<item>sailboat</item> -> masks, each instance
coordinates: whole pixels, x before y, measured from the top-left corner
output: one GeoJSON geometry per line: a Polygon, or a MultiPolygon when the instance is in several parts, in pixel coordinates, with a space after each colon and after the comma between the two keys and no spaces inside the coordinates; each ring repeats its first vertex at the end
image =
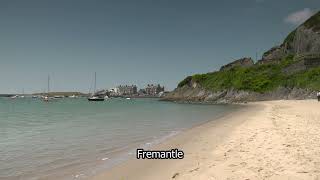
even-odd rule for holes
{"type": "Polygon", "coordinates": [[[97,95],[96,94],[96,73],[95,71],[94,80],[94,89],[93,94],[87,99],[90,101],[103,101],[106,99],[97,95]]]}
{"type": "Polygon", "coordinates": [[[25,98],[24,88],[22,91],[22,95],[19,96],[19,98],[25,98]]]}
{"type": "Polygon", "coordinates": [[[47,84],[48,82],[47,87],[48,85],[47,89],[48,87],[47,91],[47,95],[45,95],[42,97],[43,101],[47,101],[46,102],[50,100],[49,94],[50,90],[50,77],[48,74],[48,77],[47,84]]]}

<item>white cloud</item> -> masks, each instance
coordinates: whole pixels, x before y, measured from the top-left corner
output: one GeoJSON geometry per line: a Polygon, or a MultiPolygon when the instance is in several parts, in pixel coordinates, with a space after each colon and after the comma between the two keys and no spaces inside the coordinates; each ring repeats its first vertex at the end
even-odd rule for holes
{"type": "Polygon", "coordinates": [[[314,14],[314,11],[310,10],[312,9],[306,8],[305,9],[295,12],[292,13],[287,16],[284,20],[286,23],[294,24],[295,25],[299,25],[301,24],[314,14]]]}

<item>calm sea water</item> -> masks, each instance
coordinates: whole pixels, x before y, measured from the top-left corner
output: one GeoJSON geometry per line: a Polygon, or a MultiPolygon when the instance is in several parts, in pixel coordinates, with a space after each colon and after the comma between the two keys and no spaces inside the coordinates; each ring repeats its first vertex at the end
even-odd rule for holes
{"type": "Polygon", "coordinates": [[[13,100],[6,98],[0,98],[0,179],[85,179],[134,155],[136,147],[148,147],[160,142],[167,138],[176,134],[182,130],[213,119],[237,108],[233,106],[176,104],[168,102],[161,102],[154,99],[113,99],[102,102],[89,102],[85,99],[63,99],[53,102],[46,103],[39,100],[26,98],[13,100]]]}

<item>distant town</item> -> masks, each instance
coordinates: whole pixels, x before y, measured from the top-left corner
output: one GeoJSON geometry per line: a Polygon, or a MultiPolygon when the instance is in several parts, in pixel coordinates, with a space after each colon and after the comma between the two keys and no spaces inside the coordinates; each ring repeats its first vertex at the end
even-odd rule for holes
{"type": "Polygon", "coordinates": [[[114,88],[107,89],[98,91],[95,93],[98,95],[107,95],[110,97],[160,97],[164,95],[166,93],[165,88],[166,87],[159,85],[161,84],[147,84],[146,87],[139,89],[137,85],[120,85],[114,88]]]}
{"type": "Polygon", "coordinates": [[[161,97],[166,94],[165,87],[160,85],[161,84],[148,84],[143,88],[139,89],[137,85],[120,85],[114,88],[106,89],[101,89],[94,92],[89,93],[73,92],[58,92],[50,91],[39,93],[27,94],[23,93],[19,94],[0,94],[0,97],[20,97],[30,96],[34,97],[49,96],[58,98],[67,97],[87,97],[94,94],[95,95],[102,97],[119,97],[148,98],[152,98],[161,97]]]}

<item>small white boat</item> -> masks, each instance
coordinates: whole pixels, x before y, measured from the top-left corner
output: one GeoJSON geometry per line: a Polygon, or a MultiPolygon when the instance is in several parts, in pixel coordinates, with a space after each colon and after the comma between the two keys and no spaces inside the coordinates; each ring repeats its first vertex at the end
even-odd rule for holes
{"type": "Polygon", "coordinates": [[[96,96],[92,96],[87,99],[90,101],[103,101],[106,99],[96,96]]]}
{"type": "Polygon", "coordinates": [[[129,98],[125,98],[128,100],[132,99],[128,97],[129,98]]]}
{"type": "Polygon", "coordinates": [[[44,96],[43,95],[42,100],[46,102],[51,101],[58,100],[59,98],[52,97],[48,96],[44,96]]]}
{"type": "Polygon", "coordinates": [[[50,98],[48,96],[44,96],[43,99],[43,101],[49,101],[50,98]]]}
{"type": "Polygon", "coordinates": [[[11,99],[15,99],[19,97],[18,95],[15,95],[10,97],[11,99]]]}

